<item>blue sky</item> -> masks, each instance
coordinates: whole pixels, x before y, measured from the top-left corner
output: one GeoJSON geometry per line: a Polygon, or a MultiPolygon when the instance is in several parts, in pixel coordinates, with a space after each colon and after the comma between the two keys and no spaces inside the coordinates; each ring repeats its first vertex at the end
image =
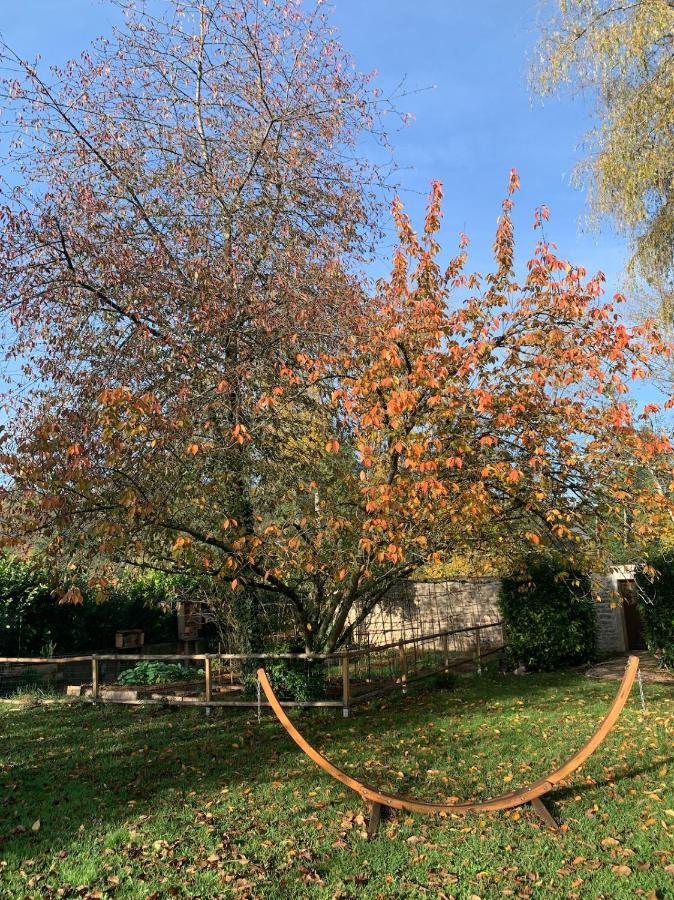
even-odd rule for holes
{"type": "MultiPolygon", "coordinates": [[[[534,207],[544,202],[552,212],[546,235],[558,243],[561,255],[593,272],[600,269],[606,274],[608,294],[618,289],[627,251],[625,240],[607,227],[599,235],[584,229],[585,194],[571,185],[571,175],[580,154],[578,147],[592,120],[589,101],[577,98],[547,99],[531,98],[526,74],[535,49],[542,0],[476,0],[472,3],[444,0],[333,0],[334,18],[344,46],[353,53],[361,70],[378,69],[380,86],[390,93],[405,77],[408,96],[399,102],[400,109],[413,113],[414,123],[402,129],[394,121],[393,139],[404,201],[415,222],[420,224],[431,179],[440,178],[445,188],[445,235],[442,241],[448,255],[454,251],[456,236],[461,229],[470,236],[471,268],[484,271],[489,267],[494,233],[511,166],[518,169],[523,187],[516,197],[517,258],[521,265],[530,257],[536,237],[531,229],[534,207]]],[[[109,31],[120,12],[99,0],[23,0],[5,7],[0,25],[4,39],[21,54],[31,58],[39,52],[47,65],[78,54],[95,36],[109,31]]],[[[646,402],[656,398],[652,388],[641,386],[634,392],[646,402]]],[[[386,273],[388,247],[384,247],[374,272],[386,273]]]]}
{"type": "Polygon", "coordinates": [[[422,89],[400,103],[416,115],[413,125],[394,135],[406,203],[420,216],[429,182],[438,177],[445,186],[445,220],[448,240],[461,228],[469,235],[478,268],[484,268],[488,261],[495,227],[511,166],[519,170],[523,188],[516,197],[520,259],[528,258],[534,239],[530,230],[534,206],[545,202],[551,209],[550,237],[559,243],[562,254],[592,270],[601,269],[609,278],[614,291],[627,254],[624,240],[609,230],[598,236],[582,229],[585,195],[571,186],[571,175],[579,155],[576,149],[591,123],[589,104],[578,99],[532,99],[527,81],[527,70],[535,48],[540,0],[458,2],[454,0],[418,0],[414,5],[404,0],[337,0],[334,13],[345,43],[354,52],[361,68],[378,68],[384,87],[392,88],[406,74],[408,90],[422,89]]]}
{"type": "MultiPolygon", "coordinates": [[[[527,83],[527,66],[535,47],[540,0],[478,0],[472,3],[444,0],[333,0],[334,18],[345,46],[353,52],[361,69],[378,69],[384,90],[393,90],[405,76],[408,91],[417,91],[399,102],[402,109],[415,115],[413,124],[393,134],[404,200],[417,221],[422,214],[428,187],[434,177],[442,180],[445,187],[446,247],[453,250],[455,233],[464,229],[469,236],[475,268],[486,268],[497,216],[511,166],[518,168],[522,181],[516,214],[520,260],[528,258],[534,239],[530,226],[535,205],[546,202],[552,214],[548,235],[559,243],[561,253],[591,270],[602,269],[608,277],[610,290],[616,290],[626,254],[625,241],[608,230],[597,236],[580,228],[585,206],[583,193],[570,185],[570,176],[577,158],[576,147],[590,122],[588,105],[574,99],[532,101],[527,83]]],[[[45,63],[59,62],[78,53],[97,35],[109,31],[119,12],[95,0],[25,0],[5,6],[0,27],[6,41],[26,57],[39,52],[45,63]]]]}

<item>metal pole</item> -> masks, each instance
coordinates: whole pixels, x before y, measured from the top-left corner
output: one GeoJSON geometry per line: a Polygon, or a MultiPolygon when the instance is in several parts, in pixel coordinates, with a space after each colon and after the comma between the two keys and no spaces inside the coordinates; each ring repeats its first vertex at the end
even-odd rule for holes
{"type": "Polygon", "coordinates": [[[647,713],[642,680],[641,670],[640,667],[637,671],[637,677],[639,689],[641,706],[642,708],[642,718],[645,718],[647,713]]]}
{"type": "Polygon", "coordinates": [[[477,673],[481,675],[481,646],[480,631],[479,626],[476,630],[476,657],[477,673]]]}
{"type": "Polygon", "coordinates": [[[400,667],[401,673],[401,682],[403,694],[406,694],[407,686],[407,660],[405,646],[401,639],[399,646],[400,667]]]}
{"type": "MultiPolygon", "coordinates": [[[[211,660],[209,656],[204,661],[205,689],[205,697],[206,703],[209,704],[212,698],[212,681],[211,660]]],[[[211,711],[211,707],[207,704],[206,709],[206,715],[210,717],[211,711]]]]}

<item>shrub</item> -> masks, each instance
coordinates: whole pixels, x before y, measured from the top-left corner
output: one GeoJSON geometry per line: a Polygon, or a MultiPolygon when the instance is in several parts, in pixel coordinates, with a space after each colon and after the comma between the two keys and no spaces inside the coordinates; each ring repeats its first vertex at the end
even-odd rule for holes
{"type": "Polygon", "coordinates": [[[46,573],[30,562],[23,562],[10,557],[0,556],[0,655],[11,656],[35,654],[50,640],[48,608],[56,605],[52,597],[53,585],[46,573]]]}
{"type": "Polygon", "coordinates": [[[528,670],[544,671],[585,662],[594,658],[596,643],[596,620],[589,576],[567,566],[553,557],[541,555],[531,555],[525,559],[522,571],[503,579],[500,594],[500,603],[504,624],[508,657],[514,665],[524,664],[528,670]]]}
{"type": "Polygon", "coordinates": [[[140,661],[136,665],[120,674],[117,681],[121,685],[148,685],[200,679],[204,677],[203,671],[181,665],[157,661],[140,661]]]}
{"type": "MultiPolygon", "coordinates": [[[[309,661],[302,659],[266,659],[262,661],[272,687],[279,698],[299,702],[305,702],[324,698],[327,678],[321,660],[309,661]]],[[[257,688],[257,678],[255,670],[252,668],[243,672],[243,679],[244,692],[249,696],[256,696],[257,688]]],[[[300,653],[304,651],[303,645],[283,643],[275,646],[267,652],[278,654],[300,653]]]]}
{"type": "Polygon", "coordinates": [[[74,651],[98,650],[112,647],[117,629],[143,628],[147,642],[176,641],[177,631],[171,580],[155,574],[142,576],[124,581],[103,602],[99,602],[80,584],[84,599],[81,604],[59,604],[56,597],[60,582],[34,558],[26,561],[0,555],[0,655],[10,656],[39,655],[51,656],[74,651]]]}
{"type": "Polygon", "coordinates": [[[652,551],[644,564],[634,573],[637,589],[637,600],[642,616],[647,643],[650,650],[661,655],[662,661],[666,666],[674,666],[674,548],[666,548],[652,551]]]}

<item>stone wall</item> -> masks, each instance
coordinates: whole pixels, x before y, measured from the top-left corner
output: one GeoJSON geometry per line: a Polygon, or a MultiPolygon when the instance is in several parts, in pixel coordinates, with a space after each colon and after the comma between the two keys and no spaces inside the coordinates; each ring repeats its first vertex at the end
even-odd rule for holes
{"type": "MultiPolygon", "coordinates": [[[[353,637],[356,643],[387,643],[444,630],[452,630],[499,621],[501,617],[498,601],[500,580],[491,576],[447,581],[416,582],[404,581],[396,584],[364,625],[358,626],[353,637]]],[[[627,645],[623,611],[618,593],[618,580],[632,578],[632,567],[615,567],[608,575],[593,575],[593,591],[596,601],[597,636],[598,648],[602,653],[624,653],[627,645]]],[[[502,637],[500,628],[484,634],[487,643],[494,643],[502,637]]]]}
{"type": "MultiPolygon", "coordinates": [[[[486,577],[458,580],[421,582],[401,581],[392,588],[368,620],[367,624],[357,629],[354,637],[357,643],[388,643],[421,635],[425,635],[499,621],[501,617],[498,605],[499,579],[486,577]]],[[[496,643],[502,640],[501,628],[485,633],[486,643],[496,643]]]]}
{"type": "Polygon", "coordinates": [[[622,653],[627,651],[627,634],[625,626],[625,619],[617,583],[622,580],[633,580],[634,566],[614,567],[607,575],[593,575],[593,588],[595,592],[597,624],[597,645],[600,652],[607,653],[622,653]]]}

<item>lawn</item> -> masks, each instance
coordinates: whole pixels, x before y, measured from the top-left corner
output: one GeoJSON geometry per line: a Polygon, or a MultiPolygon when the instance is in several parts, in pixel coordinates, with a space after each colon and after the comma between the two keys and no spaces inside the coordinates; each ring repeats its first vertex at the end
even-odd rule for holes
{"type": "MultiPolygon", "coordinates": [[[[566,823],[562,832],[547,832],[528,809],[484,816],[435,818],[401,815],[387,819],[374,843],[365,842],[360,800],[315,767],[268,714],[260,726],[252,713],[218,713],[208,718],[199,710],[98,706],[77,702],[0,708],[0,896],[13,898],[316,897],[325,898],[458,897],[674,898],[674,691],[667,686],[647,687],[648,716],[643,721],[636,688],[613,733],[569,783],[549,796],[553,812],[566,823]]],[[[592,681],[576,674],[509,677],[460,675],[453,690],[421,690],[359,708],[348,721],[335,714],[303,714],[300,727],[309,738],[340,766],[386,788],[427,798],[454,796],[476,797],[499,793],[544,773],[585,741],[613,698],[617,683],[592,681]]]]}

